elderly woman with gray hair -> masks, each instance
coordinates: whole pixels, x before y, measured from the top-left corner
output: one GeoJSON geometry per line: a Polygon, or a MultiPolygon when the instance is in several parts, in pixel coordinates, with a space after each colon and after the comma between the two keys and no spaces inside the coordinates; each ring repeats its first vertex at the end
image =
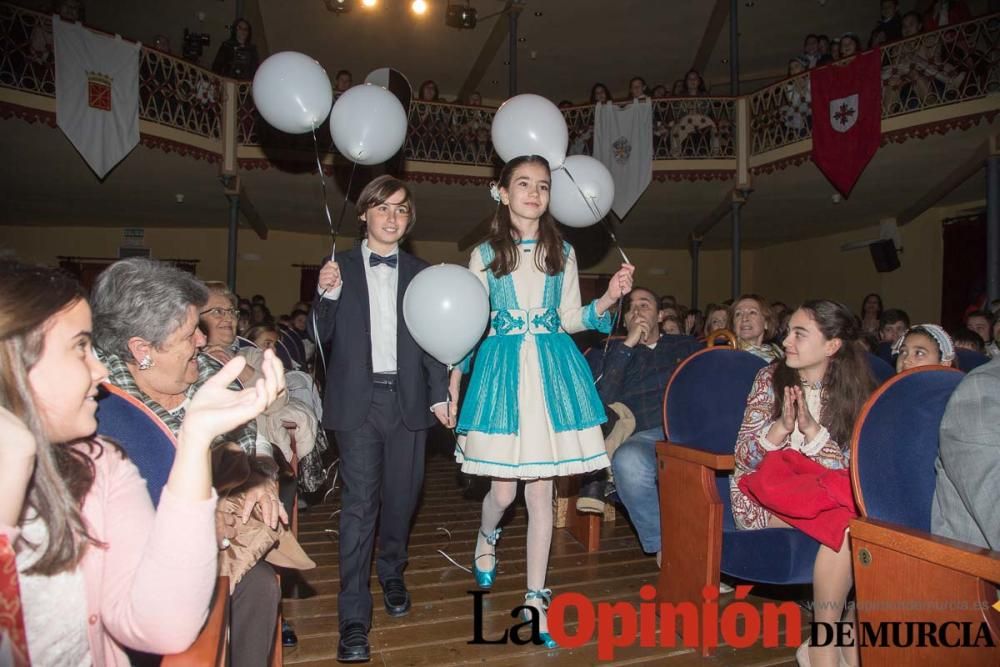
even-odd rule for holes
{"type": "MultiPolygon", "coordinates": [[[[109,382],[146,408],[175,435],[180,430],[191,395],[218,369],[199,354],[206,341],[198,326],[199,312],[209,297],[205,285],[195,277],[174,267],[147,259],[133,258],[116,262],[100,275],[91,293],[94,347],[109,371],[109,382]]],[[[275,629],[280,592],[273,570],[257,553],[255,563],[242,573],[231,597],[231,651],[232,665],[267,665],[275,629]]],[[[243,452],[254,460],[255,482],[245,493],[242,513],[217,512],[217,531],[221,548],[227,549],[241,527],[255,512],[272,530],[288,518],[279,501],[274,475],[276,468],[270,454],[256,451],[256,434],[253,420],[223,438],[238,443],[243,452]]],[[[154,504],[158,501],[175,453],[169,448],[144,441],[120,442],[145,479],[154,504]]],[[[219,488],[219,479],[212,481],[219,488]]]]}

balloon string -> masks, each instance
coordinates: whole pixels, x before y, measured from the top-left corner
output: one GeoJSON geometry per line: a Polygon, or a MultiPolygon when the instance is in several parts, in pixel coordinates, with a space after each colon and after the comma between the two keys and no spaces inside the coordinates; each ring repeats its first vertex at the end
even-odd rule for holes
{"type": "MultiPolygon", "coordinates": [[[[336,241],[343,223],[356,169],[358,163],[353,162],[336,229],[334,227],[329,206],[325,174],[323,170],[318,145],[315,126],[312,126],[312,132],[313,144],[318,173],[320,179],[323,205],[331,236],[331,253],[329,261],[334,261],[336,253],[336,241]]],[[[321,341],[316,313],[316,309],[311,309],[313,327],[317,340],[317,347],[323,368],[327,370],[327,364],[321,341]]],[[[324,289],[320,292],[320,298],[324,297],[328,290],[324,289]]]]}
{"type": "Polygon", "coordinates": [[[336,244],[336,234],[328,202],[328,198],[326,181],[318,146],[318,141],[316,135],[316,129],[314,125],[311,129],[313,142],[314,152],[318,174],[320,180],[323,203],[323,207],[330,231],[332,244],[331,261],[334,260],[336,244]]]}
{"type": "MultiPolygon", "coordinates": [[[[564,170],[595,217],[595,221],[604,223],[606,229],[625,263],[631,264],[624,252],[607,217],[601,217],[595,202],[585,194],[573,176],[569,169],[563,164],[560,168],[564,170]]],[[[603,379],[611,335],[607,335],[604,343],[601,367],[601,372],[594,381],[595,386],[603,379]]],[[[623,298],[619,297],[612,325],[611,330],[613,333],[619,324],[623,308],[623,298]]]]}
{"type": "Polygon", "coordinates": [[[623,250],[606,216],[602,218],[595,202],[584,193],[582,189],[576,181],[571,172],[564,164],[560,168],[564,170],[566,174],[576,188],[595,218],[595,222],[599,223],[603,221],[606,229],[625,263],[631,264],[623,250]]]}

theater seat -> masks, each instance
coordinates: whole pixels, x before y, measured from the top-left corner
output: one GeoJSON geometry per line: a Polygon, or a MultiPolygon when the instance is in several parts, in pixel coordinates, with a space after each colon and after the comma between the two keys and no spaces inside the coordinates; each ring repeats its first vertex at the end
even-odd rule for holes
{"type": "Polygon", "coordinates": [[[984,354],[971,350],[960,348],[956,348],[956,364],[958,369],[967,373],[971,371],[979,366],[989,362],[990,358],[984,354]]]}
{"type": "MultiPolygon", "coordinates": [[[[967,622],[978,628],[984,621],[991,630],[994,643],[1000,645],[1000,614],[989,607],[997,601],[995,584],[1000,581],[1000,553],[930,534],[931,509],[935,486],[935,463],[939,446],[939,427],[949,399],[964,375],[955,369],[933,366],[906,370],[882,385],[866,403],[856,423],[851,443],[851,476],[861,517],[851,522],[851,543],[859,621],[877,629],[880,623],[930,622],[938,625],[967,622]]],[[[940,646],[874,647],[861,644],[861,660],[866,667],[908,664],[984,666],[1000,664],[1000,648],[968,648],[940,646]]],[[[950,632],[951,642],[962,633],[950,632]]]]}
{"type": "Polygon", "coordinates": [[[869,365],[877,384],[880,385],[893,376],[896,372],[894,366],[879,355],[868,353],[868,357],[869,365]]]}
{"type": "MultiPolygon", "coordinates": [[[[667,440],[657,444],[662,540],[662,565],[657,586],[659,601],[701,603],[705,585],[717,589],[721,572],[742,580],[772,584],[809,584],[818,543],[795,529],[772,528],[753,531],[737,531],[732,515],[728,478],[733,469],[735,443],[753,381],[765,362],[752,354],[715,346],[692,355],[675,370],[664,396],[664,421],[667,440]]],[[[702,655],[710,655],[712,648],[702,647],[702,655]]]]}

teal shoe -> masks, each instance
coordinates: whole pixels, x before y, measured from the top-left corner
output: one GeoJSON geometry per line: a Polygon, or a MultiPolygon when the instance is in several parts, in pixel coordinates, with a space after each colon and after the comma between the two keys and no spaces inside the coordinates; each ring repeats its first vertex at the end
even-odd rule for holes
{"type": "MultiPolygon", "coordinates": [[[[545,613],[551,601],[552,592],[551,589],[532,590],[529,589],[525,596],[526,602],[537,599],[541,599],[543,604],[542,613],[545,613]]],[[[544,646],[548,649],[558,648],[558,645],[548,632],[539,632],[539,636],[542,641],[544,646]]],[[[526,611],[521,611],[521,619],[527,622],[531,620],[530,612],[526,611]]]]}
{"type": "Polygon", "coordinates": [[[496,545],[502,531],[498,526],[491,534],[484,533],[480,528],[479,532],[486,539],[487,544],[494,547],[492,554],[482,554],[478,557],[474,557],[472,569],[477,586],[482,589],[491,589],[495,581],[497,572],[496,545]],[[494,564],[492,569],[488,571],[482,571],[477,566],[476,561],[485,556],[492,556],[494,560],[494,564]]]}

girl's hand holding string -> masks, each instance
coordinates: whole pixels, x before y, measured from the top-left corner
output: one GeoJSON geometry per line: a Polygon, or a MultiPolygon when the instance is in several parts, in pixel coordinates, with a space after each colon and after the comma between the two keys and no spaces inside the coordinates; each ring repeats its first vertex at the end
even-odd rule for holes
{"type": "Polygon", "coordinates": [[[597,307],[598,316],[609,310],[620,299],[627,295],[632,290],[633,284],[633,276],[635,269],[634,265],[623,263],[620,268],[610,279],[607,290],[602,297],[598,300],[597,307]]]}

